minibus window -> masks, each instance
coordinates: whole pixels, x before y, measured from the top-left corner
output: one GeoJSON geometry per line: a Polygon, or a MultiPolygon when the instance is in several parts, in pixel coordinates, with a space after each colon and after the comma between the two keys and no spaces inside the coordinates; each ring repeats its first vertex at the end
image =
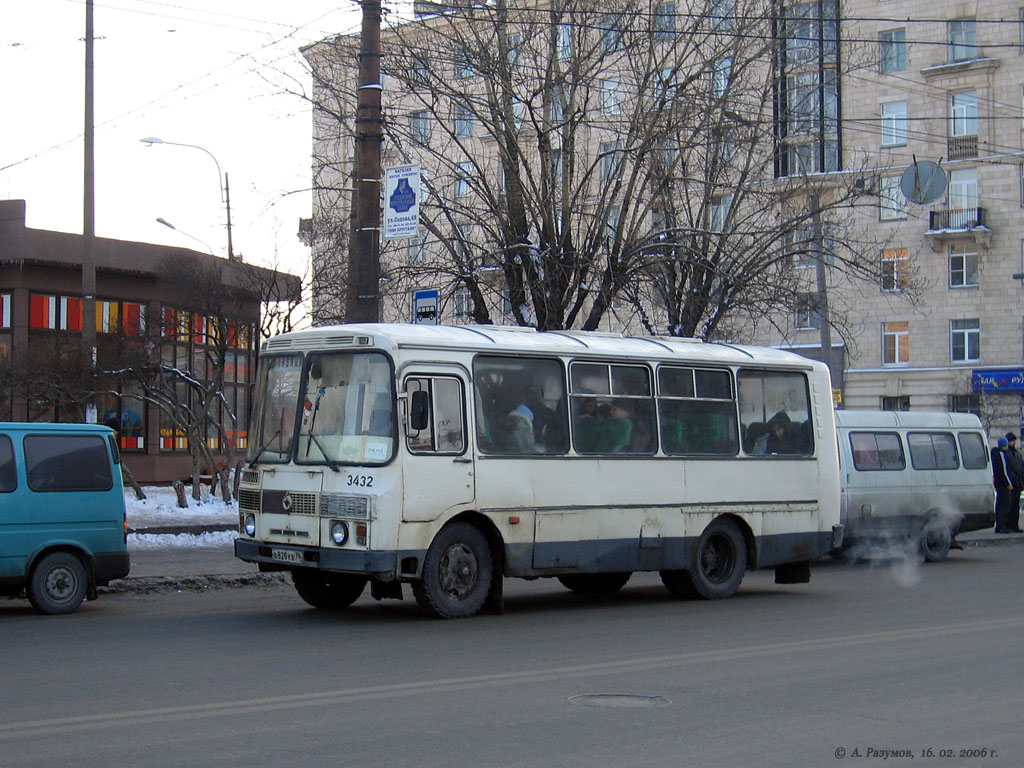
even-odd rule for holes
{"type": "Polygon", "coordinates": [[[0,436],[0,492],[10,492],[15,490],[17,484],[12,442],[8,436],[0,436]]]}
{"type": "Polygon", "coordinates": [[[988,466],[988,461],[989,455],[987,451],[981,435],[974,433],[965,432],[958,435],[963,465],[967,469],[986,469],[988,466]]]}
{"type": "Polygon", "coordinates": [[[919,470],[944,469],[957,469],[959,465],[953,435],[949,433],[933,433],[913,432],[907,434],[907,439],[913,467],[919,470]]]}
{"type": "Polygon", "coordinates": [[[83,435],[39,435],[26,435],[24,442],[26,469],[30,489],[39,492],[64,491],[104,491],[112,488],[113,480],[110,461],[104,440],[101,436],[83,435]]]}

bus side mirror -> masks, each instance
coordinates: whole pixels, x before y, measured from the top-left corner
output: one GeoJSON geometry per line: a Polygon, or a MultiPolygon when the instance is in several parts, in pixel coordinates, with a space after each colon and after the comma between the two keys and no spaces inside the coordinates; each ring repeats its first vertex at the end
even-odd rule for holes
{"type": "Polygon", "coordinates": [[[426,390],[418,390],[411,393],[410,416],[410,428],[417,431],[426,429],[428,425],[429,403],[429,396],[426,390]]]}

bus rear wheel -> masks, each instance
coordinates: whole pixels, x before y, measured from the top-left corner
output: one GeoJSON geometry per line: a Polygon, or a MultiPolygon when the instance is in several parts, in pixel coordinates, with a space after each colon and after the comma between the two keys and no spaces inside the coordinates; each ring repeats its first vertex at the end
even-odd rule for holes
{"type": "Polygon", "coordinates": [[[293,569],[292,578],[296,591],[303,600],[313,607],[324,610],[338,610],[348,607],[360,597],[367,582],[367,578],[351,574],[325,573],[308,569],[293,569]]]}
{"type": "Polygon", "coordinates": [[[422,578],[411,585],[418,605],[429,615],[449,619],[467,618],[476,614],[486,601],[493,577],[493,557],[488,542],[479,529],[469,523],[457,522],[447,526],[440,531],[430,546],[424,559],[422,578]]]}
{"type": "Polygon", "coordinates": [[[741,532],[736,524],[728,519],[720,518],[713,521],[704,531],[698,541],[694,562],[691,571],[663,571],[661,575],[663,583],[672,594],[678,597],[701,597],[705,599],[722,599],[732,596],[738,589],[745,573],[747,561],[746,546],[741,532]]]}
{"type": "Polygon", "coordinates": [[[571,574],[557,577],[561,584],[572,591],[593,594],[611,594],[622,588],[632,576],[631,572],[617,573],[571,574]]]}

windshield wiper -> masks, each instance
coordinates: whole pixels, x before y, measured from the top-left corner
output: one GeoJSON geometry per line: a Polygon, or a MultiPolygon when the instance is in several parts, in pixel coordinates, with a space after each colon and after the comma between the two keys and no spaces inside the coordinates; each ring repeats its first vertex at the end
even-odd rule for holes
{"type": "MultiPolygon", "coordinates": [[[[254,467],[257,461],[268,448],[270,443],[274,441],[277,438],[281,436],[281,429],[279,429],[264,443],[262,444],[248,464],[249,469],[250,468],[254,467]]],[[[282,453],[282,451],[278,451],[278,453],[282,453]]]]}
{"type": "MultiPolygon", "coordinates": [[[[327,453],[317,435],[316,435],[311,432],[305,434],[318,448],[327,464],[333,472],[340,472],[340,470],[334,461],[329,458],[327,453]]],[[[308,446],[307,444],[306,456],[308,459],[308,446]]]]}

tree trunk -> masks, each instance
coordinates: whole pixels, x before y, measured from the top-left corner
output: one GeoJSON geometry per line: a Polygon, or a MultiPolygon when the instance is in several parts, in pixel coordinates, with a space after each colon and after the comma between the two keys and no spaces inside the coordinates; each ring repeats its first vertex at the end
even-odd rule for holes
{"type": "Polygon", "coordinates": [[[124,482],[130,486],[133,490],[137,500],[142,500],[146,499],[146,495],[143,491],[130,469],[122,462],[121,467],[124,482]]]}
{"type": "Polygon", "coordinates": [[[189,507],[184,489],[184,483],[180,480],[176,480],[172,485],[175,491],[177,498],[177,507],[186,509],[189,507]]]}
{"type": "Polygon", "coordinates": [[[244,465],[244,457],[239,457],[234,468],[234,474],[232,491],[234,498],[238,498],[238,491],[241,479],[242,470],[244,465]]]}

